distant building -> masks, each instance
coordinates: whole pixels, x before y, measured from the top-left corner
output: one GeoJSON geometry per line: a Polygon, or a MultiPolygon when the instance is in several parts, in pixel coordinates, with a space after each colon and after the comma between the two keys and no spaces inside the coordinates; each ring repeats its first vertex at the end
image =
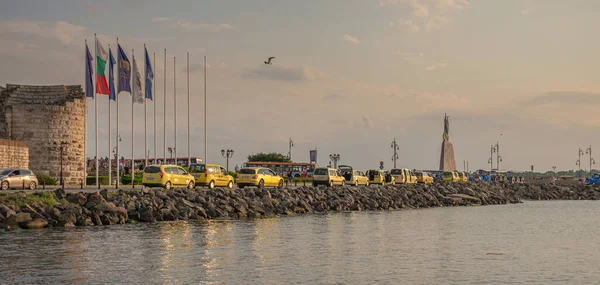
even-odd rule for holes
{"type": "Polygon", "coordinates": [[[33,86],[27,85],[8,84],[5,88],[0,88],[0,139],[4,139],[21,142],[29,148],[29,168],[35,172],[40,172],[58,179],[60,174],[60,142],[65,141],[69,144],[64,148],[63,159],[63,174],[66,184],[72,185],[81,183],[85,176],[85,124],[87,105],[86,97],[80,85],[33,86]]]}

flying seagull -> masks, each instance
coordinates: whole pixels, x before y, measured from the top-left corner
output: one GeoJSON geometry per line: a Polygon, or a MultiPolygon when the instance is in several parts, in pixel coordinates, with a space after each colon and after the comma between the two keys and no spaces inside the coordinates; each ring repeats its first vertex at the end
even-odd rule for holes
{"type": "Polygon", "coordinates": [[[270,57],[269,56],[268,61],[263,62],[267,65],[272,65],[271,60],[276,58],[274,57],[270,57]]]}

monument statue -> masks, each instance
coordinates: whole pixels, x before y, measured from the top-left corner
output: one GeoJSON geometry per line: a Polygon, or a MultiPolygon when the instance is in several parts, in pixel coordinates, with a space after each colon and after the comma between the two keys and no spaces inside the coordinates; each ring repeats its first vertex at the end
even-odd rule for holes
{"type": "Polygon", "coordinates": [[[444,122],[444,132],[443,137],[445,140],[449,140],[449,115],[448,117],[446,113],[445,115],[444,122]]]}
{"type": "Polygon", "coordinates": [[[453,147],[452,143],[450,143],[449,138],[449,116],[445,113],[444,122],[444,127],[443,140],[441,149],[440,166],[440,170],[447,171],[452,171],[456,170],[456,165],[454,156],[453,147]]]}

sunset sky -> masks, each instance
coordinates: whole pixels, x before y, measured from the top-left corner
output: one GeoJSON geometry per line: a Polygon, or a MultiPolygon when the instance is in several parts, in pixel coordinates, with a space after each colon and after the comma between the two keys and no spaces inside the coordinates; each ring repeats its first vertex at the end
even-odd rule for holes
{"type": "MultiPolygon", "coordinates": [[[[202,56],[208,57],[209,162],[225,164],[220,149],[235,149],[230,168],[245,161],[248,154],[273,151],[287,154],[290,136],[295,144],[292,155],[293,161],[308,161],[310,148],[318,148],[320,165],[326,165],[330,153],[340,153],[342,164],[349,164],[364,170],[377,167],[380,160],[391,166],[391,141],[396,138],[400,147],[398,167],[433,169],[438,168],[444,113],[450,115],[450,140],[453,144],[458,168],[462,171],[464,159],[469,161],[470,169],[489,169],[490,145],[499,141],[503,160],[501,169],[524,170],[534,165],[536,171],[576,168],[577,150],[591,145],[600,155],[600,115],[599,51],[600,1],[510,0],[495,1],[467,0],[211,1],[101,1],[21,0],[0,2],[0,84],[84,84],[84,40],[88,39],[92,53],[95,32],[104,45],[112,44],[114,51],[117,37],[130,56],[133,48],[138,62],[143,63],[143,43],[156,57],[158,152],[162,157],[164,48],[167,48],[167,146],[173,146],[173,56],[177,57],[178,156],[186,156],[186,89],[185,56],[190,51],[192,155],[202,157],[204,152],[203,75],[202,56]],[[276,56],[271,67],[262,63],[270,56],[276,56]]],[[[120,93],[122,153],[127,159],[131,154],[131,96],[127,93],[120,93]]],[[[99,95],[100,156],[108,155],[108,97],[99,95]]],[[[143,105],[135,105],[136,157],[143,157],[143,105]]],[[[94,107],[89,100],[88,156],[95,156],[94,107]]],[[[148,146],[153,154],[153,102],[148,102],[148,146]]],[[[587,158],[582,158],[582,165],[589,169],[587,158]]]]}

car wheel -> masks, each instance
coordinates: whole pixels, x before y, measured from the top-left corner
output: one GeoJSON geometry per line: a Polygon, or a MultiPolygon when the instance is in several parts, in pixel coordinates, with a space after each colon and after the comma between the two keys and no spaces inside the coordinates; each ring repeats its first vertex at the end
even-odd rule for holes
{"type": "Polygon", "coordinates": [[[329,181],[328,184],[329,187],[333,187],[333,181],[329,181]]]}
{"type": "Polygon", "coordinates": [[[32,181],[31,183],[30,181],[29,188],[31,190],[35,190],[37,185],[36,184],[36,183],[32,181]]]}
{"type": "Polygon", "coordinates": [[[278,188],[283,188],[284,181],[282,180],[280,180],[278,186],[278,188]]]}
{"type": "Polygon", "coordinates": [[[359,184],[358,180],[356,180],[354,184],[354,185],[356,188],[359,184]]]}
{"type": "Polygon", "coordinates": [[[233,187],[233,182],[231,181],[229,181],[227,185],[228,190],[229,189],[232,189],[233,187]]]}
{"type": "Polygon", "coordinates": [[[345,186],[345,181],[342,181],[341,186],[345,186]]]}
{"type": "Polygon", "coordinates": [[[188,189],[194,189],[195,185],[194,181],[190,181],[188,185],[188,189]]]}
{"type": "Polygon", "coordinates": [[[366,184],[364,185],[369,186],[370,185],[369,181],[366,181],[366,184]]]}
{"type": "Polygon", "coordinates": [[[258,184],[257,186],[260,190],[261,189],[264,187],[264,180],[261,179],[258,184]]]}
{"type": "Polygon", "coordinates": [[[381,184],[383,187],[385,185],[385,181],[382,181],[381,184]]]}
{"type": "Polygon", "coordinates": [[[167,181],[164,187],[166,190],[170,190],[171,188],[171,182],[169,181],[167,181]]]}
{"type": "Polygon", "coordinates": [[[210,181],[209,185],[208,186],[209,189],[214,189],[215,188],[215,184],[214,181],[210,181]]]}
{"type": "Polygon", "coordinates": [[[1,185],[0,184],[0,189],[3,190],[9,190],[9,185],[8,181],[3,181],[1,185]]]}
{"type": "Polygon", "coordinates": [[[391,184],[394,185],[395,185],[395,181],[392,181],[391,184]]]}

